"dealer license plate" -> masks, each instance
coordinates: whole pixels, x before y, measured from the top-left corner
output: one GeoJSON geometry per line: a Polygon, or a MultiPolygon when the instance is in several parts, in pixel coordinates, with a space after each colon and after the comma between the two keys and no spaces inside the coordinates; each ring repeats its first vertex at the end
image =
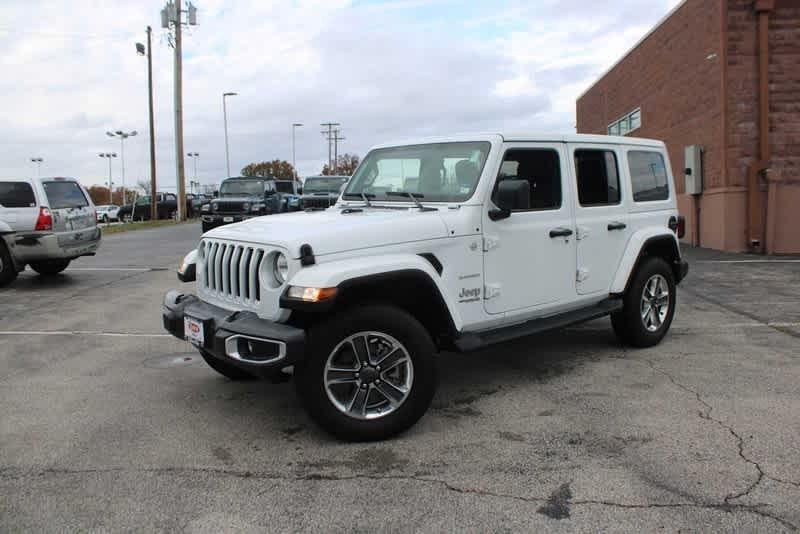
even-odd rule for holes
{"type": "Polygon", "coordinates": [[[202,321],[188,316],[184,316],[184,332],[186,340],[193,344],[201,347],[204,346],[204,330],[202,321]]]}
{"type": "Polygon", "coordinates": [[[223,217],[223,222],[233,222],[233,217],[227,216],[228,217],[223,217]]]}

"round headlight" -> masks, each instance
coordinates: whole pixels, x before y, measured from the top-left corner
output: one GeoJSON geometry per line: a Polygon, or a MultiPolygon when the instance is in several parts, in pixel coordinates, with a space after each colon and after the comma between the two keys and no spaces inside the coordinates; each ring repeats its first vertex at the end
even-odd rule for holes
{"type": "Polygon", "coordinates": [[[282,285],[286,280],[288,276],[289,271],[288,262],[286,256],[282,253],[277,253],[274,259],[273,268],[273,273],[277,282],[282,285]]]}
{"type": "Polygon", "coordinates": [[[244,211],[248,211],[250,208],[250,203],[246,202],[244,202],[242,206],[242,208],[244,211]]]}
{"type": "Polygon", "coordinates": [[[215,202],[211,204],[211,207],[212,211],[216,212],[218,209],[218,203],[215,202]]]}

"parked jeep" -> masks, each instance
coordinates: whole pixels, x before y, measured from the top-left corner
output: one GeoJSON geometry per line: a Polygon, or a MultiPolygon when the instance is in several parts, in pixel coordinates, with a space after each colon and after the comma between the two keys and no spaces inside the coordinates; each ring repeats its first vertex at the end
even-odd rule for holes
{"type": "Polygon", "coordinates": [[[300,203],[302,192],[302,186],[297,180],[276,180],[275,183],[276,189],[281,198],[281,212],[294,211],[298,211],[300,208],[300,203]]]}
{"type": "MultiPolygon", "coordinates": [[[[117,212],[117,216],[120,221],[130,222],[131,221],[143,221],[151,219],[151,197],[147,195],[136,198],[134,203],[121,206],[117,212]]],[[[157,193],[157,219],[168,219],[175,218],[178,204],[177,196],[173,193],[157,193]]],[[[186,203],[188,209],[189,202],[186,203]]]]}
{"type": "Polygon", "coordinates": [[[349,177],[345,176],[312,176],[306,178],[303,185],[303,194],[300,201],[300,208],[314,210],[325,209],[333,205],[337,202],[343,186],[347,183],[349,177]]]}
{"type": "Polygon", "coordinates": [[[186,257],[177,274],[184,281],[196,281],[195,293],[171,290],[164,298],[163,323],[169,332],[194,344],[211,368],[235,381],[260,377],[278,380],[293,367],[294,382],[311,417],[328,432],[347,440],[382,439],[409,428],[427,411],[436,390],[436,354],[440,351],[471,351],[520,337],[610,315],[612,327],[622,341],[637,348],[657,345],[668,331],[676,309],[676,286],[689,271],[677,243],[684,224],[676,209],[676,194],[665,145],[659,141],[621,137],[573,135],[497,135],[456,136],[406,145],[383,145],[369,151],[333,209],[250,220],[208,232],[186,257]]]}
{"type": "Polygon", "coordinates": [[[201,207],[202,230],[204,233],[211,229],[227,224],[243,221],[251,218],[281,212],[281,197],[277,191],[274,179],[257,177],[237,177],[224,180],[220,186],[219,197],[201,207]]]}

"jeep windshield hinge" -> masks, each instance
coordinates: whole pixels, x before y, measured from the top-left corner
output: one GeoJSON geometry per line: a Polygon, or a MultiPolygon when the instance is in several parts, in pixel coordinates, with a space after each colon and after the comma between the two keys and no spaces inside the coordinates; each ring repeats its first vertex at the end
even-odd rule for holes
{"type": "Polygon", "coordinates": [[[489,236],[483,236],[483,252],[487,252],[495,248],[499,245],[499,240],[497,237],[489,236]]]}
{"type": "Polygon", "coordinates": [[[487,300],[494,298],[500,295],[501,291],[501,284],[486,284],[484,288],[484,299],[487,300]]]}

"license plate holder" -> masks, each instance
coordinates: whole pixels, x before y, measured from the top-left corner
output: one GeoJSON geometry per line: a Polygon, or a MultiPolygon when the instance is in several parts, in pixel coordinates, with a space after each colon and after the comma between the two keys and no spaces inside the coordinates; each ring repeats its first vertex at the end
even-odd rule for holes
{"type": "Polygon", "coordinates": [[[200,347],[205,347],[205,328],[204,321],[184,314],[184,333],[185,339],[194,345],[200,347]]]}
{"type": "Polygon", "coordinates": [[[223,216],[223,222],[233,222],[233,217],[229,216],[225,216],[224,218],[223,216]]]}

